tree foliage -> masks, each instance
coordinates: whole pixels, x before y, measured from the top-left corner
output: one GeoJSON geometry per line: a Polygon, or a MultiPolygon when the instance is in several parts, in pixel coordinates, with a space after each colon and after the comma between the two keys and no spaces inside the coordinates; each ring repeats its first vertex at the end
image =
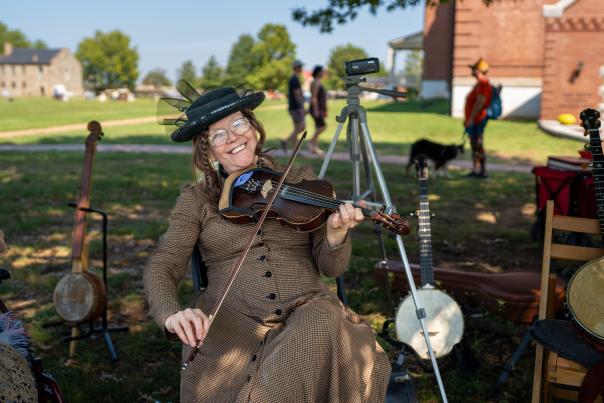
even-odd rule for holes
{"type": "Polygon", "coordinates": [[[4,45],[5,42],[9,42],[15,47],[22,47],[43,49],[47,48],[46,43],[39,39],[31,43],[27,38],[25,34],[19,30],[13,30],[9,29],[6,25],[0,22],[0,52],[1,54],[1,49],[4,45]]]}
{"type": "Polygon", "coordinates": [[[346,77],[345,66],[345,61],[367,58],[368,56],[365,50],[352,44],[348,44],[335,47],[331,50],[328,62],[328,77],[325,81],[326,86],[331,89],[341,89],[345,88],[344,77],[346,77]]]}
{"type": "MultiPolygon", "coordinates": [[[[388,11],[413,6],[422,5],[426,1],[428,5],[433,6],[440,4],[452,2],[450,0],[327,0],[327,5],[323,8],[311,11],[307,11],[305,7],[295,8],[292,12],[292,18],[303,25],[318,26],[321,32],[332,32],[334,28],[334,24],[344,24],[355,19],[363,8],[367,7],[370,13],[375,15],[380,8],[384,8],[388,11]]],[[[496,0],[481,0],[488,6],[496,0]]]]}
{"type": "Polygon", "coordinates": [[[285,90],[288,78],[291,73],[291,65],[295,57],[295,52],[296,46],[291,40],[287,29],[284,25],[268,23],[264,25],[258,33],[258,39],[254,45],[251,52],[255,67],[253,71],[248,74],[247,80],[254,88],[266,90],[273,89],[285,90]]]}
{"type": "Polygon", "coordinates": [[[254,59],[255,56],[252,54],[252,50],[255,44],[254,38],[248,34],[241,34],[231,49],[226,69],[226,75],[224,81],[226,85],[238,87],[250,85],[246,80],[247,76],[251,70],[258,65],[254,59]]]}
{"type": "Polygon", "coordinates": [[[141,83],[148,85],[152,85],[156,87],[169,86],[173,85],[167,76],[167,72],[163,69],[157,68],[148,72],[141,83]]]}
{"type": "Polygon", "coordinates": [[[109,88],[127,87],[132,89],[139,75],[138,66],[139,55],[136,47],[131,47],[129,36],[117,30],[106,33],[97,30],[92,38],[85,38],[79,43],[76,56],[82,64],[85,84],[96,91],[100,91],[109,88]]]}
{"type": "Polygon", "coordinates": [[[223,68],[219,65],[214,55],[212,55],[202,69],[202,74],[199,81],[199,84],[204,90],[218,87],[223,85],[225,72],[223,68]]]}
{"type": "Polygon", "coordinates": [[[196,70],[195,66],[192,60],[187,60],[182,63],[181,67],[177,70],[177,80],[184,80],[191,84],[195,88],[198,84],[199,78],[197,77],[196,70]]]}
{"type": "Polygon", "coordinates": [[[292,42],[287,29],[284,25],[267,23],[263,26],[255,38],[248,34],[241,35],[231,49],[227,66],[225,83],[237,87],[250,86],[258,90],[278,89],[284,91],[286,87],[288,77],[291,73],[291,65],[295,57],[296,45],[292,42]]]}

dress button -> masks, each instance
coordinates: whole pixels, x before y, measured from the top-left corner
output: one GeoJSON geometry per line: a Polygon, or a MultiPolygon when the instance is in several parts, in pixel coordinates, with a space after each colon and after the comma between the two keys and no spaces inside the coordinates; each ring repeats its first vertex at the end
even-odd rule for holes
{"type": "Polygon", "coordinates": [[[276,298],[276,294],[272,293],[270,294],[269,294],[268,298],[272,300],[274,300],[276,298]]]}
{"type": "Polygon", "coordinates": [[[272,276],[272,272],[271,271],[267,271],[265,274],[266,277],[270,277],[272,276]]]}
{"type": "Polygon", "coordinates": [[[282,314],[282,310],[281,309],[277,309],[275,312],[276,315],[280,316],[282,314]]]}
{"type": "Polygon", "coordinates": [[[264,261],[266,259],[266,255],[261,255],[259,258],[259,260],[264,261]]]}
{"type": "Polygon", "coordinates": [[[252,362],[255,362],[257,358],[256,354],[255,356],[254,354],[251,359],[252,362]]]}
{"type": "Polygon", "coordinates": [[[262,235],[262,229],[260,229],[257,231],[257,235],[262,235]]]}

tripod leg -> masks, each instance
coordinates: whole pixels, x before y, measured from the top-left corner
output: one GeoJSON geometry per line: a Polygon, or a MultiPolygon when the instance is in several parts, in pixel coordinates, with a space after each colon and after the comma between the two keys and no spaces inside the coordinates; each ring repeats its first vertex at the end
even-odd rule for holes
{"type": "MultiPolygon", "coordinates": [[[[422,330],[439,388],[442,400],[446,403],[448,402],[441,376],[433,349],[431,343],[426,323],[426,314],[423,308],[417,292],[404,246],[401,235],[397,235],[396,240],[407,278],[410,292],[415,306],[419,323],[422,330]]],[[[364,113],[362,116],[365,120],[360,122],[361,131],[363,135],[363,140],[369,152],[377,179],[386,207],[386,212],[389,213],[394,210],[388,189],[374,148],[366,121],[364,113]]]]}
{"type": "Polygon", "coordinates": [[[109,351],[111,359],[114,362],[118,360],[118,356],[114,346],[108,330],[104,328],[103,333],[103,337],[106,345],[109,351]]]}
{"type": "Polygon", "coordinates": [[[339,122],[337,127],[333,138],[324,158],[324,159],[318,178],[323,179],[335,148],[340,134],[343,127],[343,122],[339,122]]]}

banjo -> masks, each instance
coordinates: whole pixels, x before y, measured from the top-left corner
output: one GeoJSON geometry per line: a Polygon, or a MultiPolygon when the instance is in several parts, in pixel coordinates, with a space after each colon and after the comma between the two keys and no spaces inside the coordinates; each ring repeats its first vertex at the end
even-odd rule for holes
{"type": "MultiPolygon", "coordinates": [[[[428,178],[428,165],[423,155],[416,158],[416,167],[419,185],[419,199],[420,203],[418,212],[421,278],[421,286],[418,290],[418,294],[426,312],[427,319],[426,324],[436,359],[445,356],[461,341],[464,330],[464,322],[461,310],[456,302],[446,293],[433,287],[435,283],[433,272],[430,219],[427,182],[428,178]]],[[[418,321],[415,306],[412,298],[409,294],[400,304],[397,310],[395,322],[398,339],[411,347],[422,360],[430,359],[425,340],[418,321]]]]}
{"type": "Polygon", "coordinates": [[[86,140],[86,147],[83,173],[77,203],[73,233],[71,262],[72,268],[71,272],[63,277],[56,285],[53,296],[54,305],[59,316],[68,322],[79,322],[96,319],[103,311],[105,307],[106,291],[103,281],[96,275],[88,271],[88,257],[85,233],[86,229],[86,212],[79,209],[89,207],[89,198],[92,169],[92,164],[97,142],[103,134],[100,124],[94,120],[88,123],[89,134],[86,140]]]}
{"type": "MultiPolygon", "coordinates": [[[[567,296],[567,303],[574,321],[580,328],[599,341],[604,343],[604,257],[600,257],[584,265],[575,272],[568,285],[567,296]]],[[[599,120],[600,114],[596,109],[585,109],[580,115],[585,133],[589,138],[589,144],[585,147],[592,153],[592,171],[600,229],[604,241],[604,156],[599,131],[601,124],[599,120]]]]}

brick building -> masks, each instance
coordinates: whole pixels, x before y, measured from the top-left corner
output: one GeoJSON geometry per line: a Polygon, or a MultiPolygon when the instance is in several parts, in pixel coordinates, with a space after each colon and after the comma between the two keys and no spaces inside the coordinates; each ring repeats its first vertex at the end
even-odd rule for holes
{"type": "Polygon", "coordinates": [[[498,0],[488,7],[480,0],[458,0],[440,6],[427,8],[424,27],[424,48],[425,52],[422,91],[424,97],[446,96],[451,98],[451,112],[453,116],[462,116],[465,97],[474,83],[468,66],[480,57],[485,58],[491,66],[489,75],[493,84],[503,84],[502,100],[504,117],[554,119],[561,113],[572,113],[578,116],[578,112],[587,106],[598,106],[602,101],[600,71],[604,63],[604,8],[601,0],[498,0]]]}
{"type": "Polygon", "coordinates": [[[66,48],[56,49],[15,48],[9,43],[4,43],[3,53],[0,57],[0,93],[16,97],[23,96],[52,96],[53,88],[57,85],[61,84],[74,95],[83,95],[82,70],[81,64],[66,48]]]}

